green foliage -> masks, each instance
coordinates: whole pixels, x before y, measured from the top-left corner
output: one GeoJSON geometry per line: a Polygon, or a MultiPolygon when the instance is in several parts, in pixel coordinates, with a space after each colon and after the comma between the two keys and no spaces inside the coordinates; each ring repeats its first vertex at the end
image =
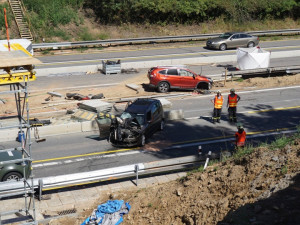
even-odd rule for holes
{"type": "Polygon", "coordinates": [[[32,17],[31,21],[33,25],[36,29],[44,28],[48,28],[55,27],[59,25],[65,25],[71,22],[79,23],[80,19],[77,14],[77,11],[82,7],[84,0],[50,0],[52,1],[46,0],[23,0],[24,4],[32,17]]]}
{"type": "Polygon", "coordinates": [[[290,143],[293,138],[292,137],[282,136],[277,138],[269,145],[272,150],[276,149],[280,149],[286,146],[286,145],[290,143]]]}
{"type": "Polygon", "coordinates": [[[125,23],[154,23],[158,24],[179,23],[183,24],[190,23],[196,23],[219,18],[239,24],[253,20],[260,20],[270,18],[282,18],[289,17],[298,18],[300,5],[299,0],[230,0],[226,1],[218,0],[154,0],[104,0],[100,1],[96,0],[86,0],[84,6],[93,9],[101,22],[106,23],[120,24],[125,23]]]}
{"type": "Polygon", "coordinates": [[[0,4],[0,32],[1,30],[4,34],[6,29],[5,26],[4,9],[5,7],[6,9],[8,25],[10,27],[11,22],[14,18],[9,6],[8,3],[2,3],[4,4],[0,4]]]}
{"type": "Polygon", "coordinates": [[[251,154],[254,150],[254,147],[251,145],[247,146],[243,147],[245,148],[238,148],[234,154],[233,153],[233,158],[235,159],[239,159],[244,156],[247,155],[251,154]]]}
{"type": "Polygon", "coordinates": [[[285,164],[283,167],[282,165],[281,171],[282,175],[283,175],[287,174],[288,170],[288,168],[285,164]]]}

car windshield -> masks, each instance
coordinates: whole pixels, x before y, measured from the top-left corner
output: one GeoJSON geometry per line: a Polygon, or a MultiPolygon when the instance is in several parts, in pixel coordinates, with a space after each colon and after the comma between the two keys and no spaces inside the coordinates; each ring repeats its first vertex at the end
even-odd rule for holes
{"type": "Polygon", "coordinates": [[[136,114],[127,112],[123,112],[120,117],[120,118],[124,120],[125,119],[132,119],[136,118],[136,119],[140,125],[143,125],[145,121],[145,119],[144,121],[145,115],[143,114],[136,114]]]}
{"type": "Polygon", "coordinates": [[[229,33],[224,33],[220,35],[219,38],[226,39],[227,39],[233,34],[229,33]]]}

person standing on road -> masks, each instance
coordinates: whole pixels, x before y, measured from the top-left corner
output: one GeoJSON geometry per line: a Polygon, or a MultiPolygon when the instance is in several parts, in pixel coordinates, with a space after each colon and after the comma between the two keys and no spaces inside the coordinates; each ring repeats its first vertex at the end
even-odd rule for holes
{"type": "Polygon", "coordinates": [[[220,123],[221,114],[223,102],[223,96],[222,96],[220,91],[218,89],[217,94],[214,99],[211,99],[211,101],[214,105],[213,118],[213,123],[217,122],[220,123]]]}
{"type": "Polygon", "coordinates": [[[243,148],[245,146],[246,136],[246,132],[245,132],[242,124],[240,124],[237,126],[238,130],[235,134],[235,139],[236,139],[235,143],[236,149],[243,148]]]}
{"type": "Polygon", "coordinates": [[[235,121],[233,122],[237,122],[236,111],[237,111],[236,107],[237,109],[237,104],[240,100],[240,96],[236,94],[235,95],[235,91],[236,90],[232,89],[231,88],[230,93],[228,96],[227,106],[228,108],[229,118],[230,122],[235,121]]]}

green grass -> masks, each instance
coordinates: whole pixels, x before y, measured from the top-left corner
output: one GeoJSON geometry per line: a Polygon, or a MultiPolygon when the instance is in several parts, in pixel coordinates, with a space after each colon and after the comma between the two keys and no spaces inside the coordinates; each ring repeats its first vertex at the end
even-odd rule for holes
{"type": "Polygon", "coordinates": [[[288,170],[288,168],[285,164],[281,169],[281,171],[282,175],[283,175],[287,174],[288,170]]]}

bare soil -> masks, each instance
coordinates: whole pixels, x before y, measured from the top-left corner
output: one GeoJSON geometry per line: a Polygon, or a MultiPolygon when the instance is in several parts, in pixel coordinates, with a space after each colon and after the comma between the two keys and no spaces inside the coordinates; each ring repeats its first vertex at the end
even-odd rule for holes
{"type": "Polygon", "coordinates": [[[290,225],[299,224],[300,218],[300,178],[299,174],[300,170],[300,140],[298,139],[292,145],[288,145],[282,149],[275,149],[271,150],[264,147],[257,148],[252,154],[244,156],[240,158],[233,158],[226,161],[217,163],[209,167],[203,172],[195,172],[181,179],[162,185],[157,185],[150,188],[131,191],[127,190],[117,193],[109,194],[99,197],[99,204],[93,204],[82,210],[80,214],[77,218],[62,218],[57,220],[53,220],[48,224],[53,225],[63,224],[68,225],[81,224],[92,212],[97,206],[110,198],[128,200],[132,207],[128,215],[125,215],[123,225],[130,224],[184,225],[207,225],[218,224],[222,225],[237,224],[242,225],[246,224],[257,225],[279,224],[290,225]]]}

